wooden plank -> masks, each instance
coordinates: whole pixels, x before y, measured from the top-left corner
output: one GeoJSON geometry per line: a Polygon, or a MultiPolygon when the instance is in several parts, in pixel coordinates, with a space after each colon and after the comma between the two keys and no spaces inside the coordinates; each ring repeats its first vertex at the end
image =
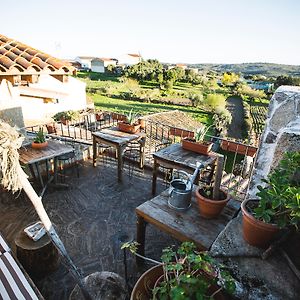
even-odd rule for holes
{"type": "Polygon", "coordinates": [[[58,156],[72,152],[75,150],[71,146],[54,141],[49,140],[48,142],[48,146],[46,148],[42,149],[33,149],[30,145],[28,146],[23,147],[19,149],[19,159],[22,164],[31,164],[39,162],[44,160],[51,159],[58,156]]]}
{"type": "Polygon", "coordinates": [[[200,249],[209,249],[211,245],[221,231],[222,231],[238,209],[240,203],[231,199],[219,217],[215,219],[207,220],[200,216],[197,203],[194,193],[192,197],[192,204],[191,208],[185,211],[178,211],[173,209],[168,206],[168,196],[167,191],[163,192],[163,193],[149,201],[148,201],[136,208],[137,215],[143,217],[145,221],[154,225],[181,241],[187,241],[185,240],[193,241],[200,249]]]}

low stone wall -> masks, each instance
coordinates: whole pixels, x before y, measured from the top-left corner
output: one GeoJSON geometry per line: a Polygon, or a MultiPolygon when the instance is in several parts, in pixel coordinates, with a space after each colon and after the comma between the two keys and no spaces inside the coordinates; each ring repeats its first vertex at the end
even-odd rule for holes
{"type": "MultiPolygon", "coordinates": [[[[288,265],[286,260],[280,252],[276,252],[266,260],[261,259],[262,250],[248,245],[244,240],[242,234],[242,217],[240,212],[237,218],[233,219],[220,234],[212,246],[210,251],[211,255],[226,264],[233,272],[240,283],[237,294],[239,299],[300,299],[300,285],[299,280],[291,270],[288,265]]],[[[270,102],[268,116],[265,128],[261,140],[253,174],[252,176],[247,198],[255,198],[257,191],[257,184],[264,185],[262,181],[278,163],[285,152],[292,151],[300,151],[300,87],[283,86],[277,89],[270,102]]],[[[297,247],[295,243],[290,243],[290,247],[297,247]]]]}

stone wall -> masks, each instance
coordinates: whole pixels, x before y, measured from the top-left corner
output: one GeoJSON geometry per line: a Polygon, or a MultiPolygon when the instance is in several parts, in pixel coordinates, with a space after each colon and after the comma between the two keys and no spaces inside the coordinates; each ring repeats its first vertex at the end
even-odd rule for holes
{"type": "Polygon", "coordinates": [[[259,184],[263,185],[261,179],[267,176],[272,169],[277,165],[285,152],[292,151],[300,151],[300,87],[282,86],[277,89],[270,102],[268,116],[264,132],[262,136],[253,174],[248,194],[248,197],[255,197],[257,190],[257,185],[259,184]]]}
{"type": "MultiPolygon", "coordinates": [[[[245,242],[242,235],[242,217],[240,212],[237,218],[233,219],[220,234],[212,246],[210,251],[211,255],[228,266],[240,284],[237,291],[237,299],[274,299],[278,300],[285,299],[300,299],[300,285],[299,280],[289,267],[287,261],[279,251],[275,251],[268,259],[264,260],[261,257],[264,250],[253,247],[245,242]]],[[[269,173],[278,163],[285,152],[290,151],[300,151],[300,87],[283,86],[277,89],[270,102],[268,116],[265,128],[261,140],[253,174],[248,193],[247,198],[251,198],[255,197],[258,183],[263,185],[262,178],[265,178],[269,173]]],[[[299,260],[299,253],[300,239],[298,233],[295,240],[289,240],[283,249],[287,252],[297,252],[292,258],[294,262],[299,260]]]]}

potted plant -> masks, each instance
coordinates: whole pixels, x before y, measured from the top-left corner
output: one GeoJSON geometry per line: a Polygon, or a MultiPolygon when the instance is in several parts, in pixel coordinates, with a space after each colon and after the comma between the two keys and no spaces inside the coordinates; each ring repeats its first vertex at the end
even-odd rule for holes
{"type": "MultiPolygon", "coordinates": [[[[164,299],[225,299],[224,297],[226,292],[231,293],[235,292],[235,281],[224,267],[220,265],[211,258],[207,252],[198,252],[195,245],[191,242],[185,242],[175,251],[171,246],[163,250],[162,263],[151,260],[153,262],[158,263],[158,265],[145,272],[138,280],[131,294],[131,300],[142,299],[151,299],[155,300],[164,299]]],[[[137,242],[126,243],[121,247],[128,248],[136,255],[137,242]]]]}
{"type": "Polygon", "coordinates": [[[35,137],[33,142],[32,143],[32,148],[37,149],[41,149],[47,147],[48,143],[45,138],[45,136],[42,129],[40,128],[36,135],[36,137],[35,137]]]}
{"type": "Polygon", "coordinates": [[[128,114],[125,114],[127,120],[118,122],[118,126],[119,130],[124,132],[131,133],[136,133],[140,128],[140,124],[138,124],[137,119],[137,113],[134,113],[132,108],[128,114]]]}
{"type": "Polygon", "coordinates": [[[219,190],[218,195],[217,197],[214,197],[213,192],[213,187],[209,185],[205,186],[203,186],[196,189],[195,194],[195,196],[197,200],[198,206],[200,213],[201,216],[207,219],[210,219],[218,217],[228,202],[230,198],[228,193],[221,189],[219,190]]]}
{"type": "Polygon", "coordinates": [[[291,152],[285,154],[283,158],[278,165],[269,175],[264,181],[266,183],[266,187],[258,186],[259,193],[257,193],[258,199],[249,199],[244,201],[241,206],[243,215],[243,233],[244,239],[250,244],[262,248],[267,247],[280,229],[288,227],[297,227],[300,223],[300,183],[299,179],[300,161],[300,152],[291,152]]]}
{"type": "Polygon", "coordinates": [[[239,143],[234,141],[226,140],[222,140],[221,145],[222,150],[228,151],[231,152],[235,152],[239,154],[244,155],[246,154],[248,156],[254,157],[257,151],[257,148],[255,147],[239,143]]]}
{"type": "Polygon", "coordinates": [[[48,134],[52,134],[57,132],[56,125],[55,123],[50,123],[46,124],[46,126],[48,134]]]}
{"type": "Polygon", "coordinates": [[[205,125],[200,128],[198,128],[194,134],[194,138],[189,138],[189,137],[182,139],[182,148],[186,150],[192,151],[201,154],[208,155],[208,154],[211,150],[213,143],[208,142],[204,141],[204,138],[207,132],[211,126],[205,126],[205,125]]]}
{"type": "Polygon", "coordinates": [[[100,121],[104,119],[104,115],[102,111],[101,110],[97,110],[96,109],[95,114],[96,121],[100,121]]]}
{"type": "Polygon", "coordinates": [[[78,118],[79,117],[79,113],[76,111],[68,110],[70,111],[65,111],[56,113],[53,117],[54,121],[59,121],[65,125],[69,125],[69,122],[78,118]]]}

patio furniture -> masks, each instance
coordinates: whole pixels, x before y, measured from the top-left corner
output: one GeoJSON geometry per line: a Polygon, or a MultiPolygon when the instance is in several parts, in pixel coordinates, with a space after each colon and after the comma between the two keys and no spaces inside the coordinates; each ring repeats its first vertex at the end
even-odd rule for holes
{"type": "Polygon", "coordinates": [[[193,173],[196,168],[196,164],[197,162],[201,163],[204,167],[204,169],[209,166],[216,165],[213,195],[217,196],[220,186],[222,177],[222,173],[224,161],[224,156],[218,153],[212,152],[208,155],[203,155],[190,151],[183,149],[180,143],[175,143],[158,151],[153,154],[154,162],[153,172],[152,187],[152,195],[156,195],[156,183],[157,179],[158,169],[161,166],[172,169],[178,169],[193,173]]]}
{"type": "Polygon", "coordinates": [[[33,177],[36,181],[38,180],[42,188],[40,196],[43,196],[49,183],[53,180],[55,185],[57,185],[57,179],[58,157],[64,155],[71,153],[74,149],[70,146],[63,143],[57,142],[59,141],[48,140],[48,146],[45,148],[37,150],[32,148],[31,145],[25,145],[19,149],[19,160],[22,165],[28,165],[30,169],[31,173],[33,177]],[[40,163],[45,162],[47,175],[47,183],[45,184],[42,177],[40,169],[40,163]],[[48,163],[50,159],[54,159],[54,171],[53,176],[49,176],[49,167],[48,163]],[[37,175],[35,173],[34,168],[35,168],[37,175]]]}
{"type": "Polygon", "coordinates": [[[126,148],[126,145],[130,142],[136,141],[141,143],[140,151],[141,151],[140,159],[139,163],[141,168],[143,167],[144,163],[144,153],[145,133],[138,133],[132,134],[119,131],[117,127],[112,127],[114,128],[104,129],[98,132],[92,132],[93,138],[93,164],[96,168],[97,150],[97,144],[103,144],[114,147],[116,151],[118,162],[118,181],[122,183],[122,174],[123,158],[123,154],[126,148]]]}
{"type": "MultiPolygon", "coordinates": [[[[132,177],[135,165],[139,163],[140,162],[142,150],[141,151],[141,147],[145,146],[139,141],[132,141],[134,142],[129,142],[126,146],[126,147],[123,153],[123,166],[124,166],[126,162],[128,166],[128,173],[130,178],[132,177]]],[[[141,168],[141,163],[140,166],[141,168]]]]}
{"type": "Polygon", "coordinates": [[[47,234],[46,234],[37,241],[34,241],[28,237],[22,228],[17,235],[15,239],[16,249],[16,254],[18,259],[29,275],[38,278],[48,275],[59,267],[60,257],[58,251],[47,234]]]}
{"type": "Polygon", "coordinates": [[[11,250],[0,233],[0,299],[8,300],[11,299],[26,299],[31,300],[44,299],[34,284],[23,269],[22,266],[19,266],[12,253],[11,250]]]}
{"type": "MultiPolygon", "coordinates": [[[[240,202],[231,199],[218,218],[208,220],[200,216],[196,199],[194,193],[197,186],[193,185],[193,190],[191,207],[184,211],[179,211],[169,207],[168,204],[168,190],[166,190],[154,198],[142,204],[136,208],[137,222],[137,241],[139,244],[137,253],[145,256],[145,236],[146,224],[149,223],[157,227],[161,230],[169,234],[180,241],[193,241],[200,250],[208,250],[220,232],[224,229],[226,225],[236,214],[240,206],[240,202]]],[[[141,263],[143,261],[137,257],[137,263],[141,263]]]]}

